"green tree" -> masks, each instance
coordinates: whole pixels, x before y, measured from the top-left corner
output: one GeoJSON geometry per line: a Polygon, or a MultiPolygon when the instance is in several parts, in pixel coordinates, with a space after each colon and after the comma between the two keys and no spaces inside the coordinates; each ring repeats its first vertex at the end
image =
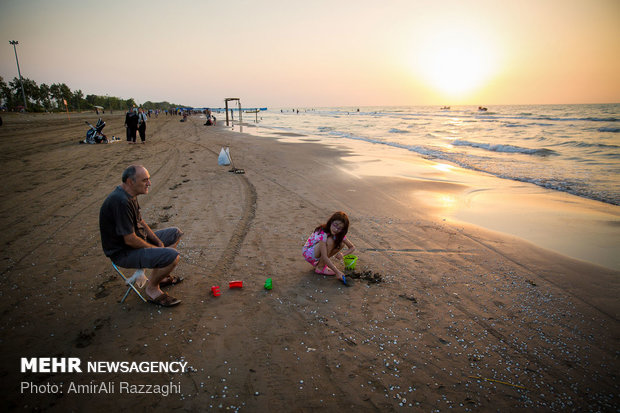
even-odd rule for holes
{"type": "Polygon", "coordinates": [[[137,105],[134,99],[132,98],[130,98],[124,101],[124,108],[136,107],[137,105]]]}
{"type": "Polygon", "coordinates": [[[56,103],[56,107],[60,110],[63,106],[62,98],[63,100],[60,84],[53,83],[50,87],[50,94],[52,98],[56,103]]]}
{"type": "Polygon", "coordinates": [[[24,93],[25,93],[29,107],[31,103],[36,103],[39,98],[39,88],[36,82],[28,78],[23,78],[24,93]]]}
{"type": "Polygon", "coordinates": [[[50,87],[44,83],[42,83],[39,87],[39,103],[46,111],[50,111],[52,108],[51,100],[50,99],[50,87]]]}
{"type": "Polygon", "coordinates": [[[122,99],[121,99],[117,97],[109,97],[107,107],[111,110],[123,110],[123,106],[122,99]]]}
{"type": "Polygon", "coordinates": [[[156,102],[146,101],[142,106],[146,109],[161,109],[159,110],[168,109],[174,107],[189,107],[186,105],[180,105],[172,103],[166,102],[168,101],[156,102]]]}
{"type": "Polygon", "coordinates": [[[72,94],[72,104],[73,108],[77,108],[78,111],[82,110],[81,109],[81,100],[82,102],[84,96],[82,91],[78,89],[72,94]]]}
{"type": "Polygon", "coordinates": [[[69,109],[73,108],[72,107],[72,103],[71,98],[72,100],[73,95],[70,89],[66,84],[62,83],[55,83],[50,86],[50,93],[53,99],[56,101],[57,107],[60,110],[64,110],[65,106],[64,101],[66,101],[69,109]]]}
{"type": "Polygon", "coordinates": [[[24,95],[25,95],[27,106],[32,106],[34,101],[36,102],[38,99],[39,89],[37,85],[34,81],[27,78],[23,78],[21,83],[18,77],[14,77],[12,81],[9,82],[9,86],[13,97],[13,102],[16,103],[16,106],[23,105],[24,95]],[[23,96],[22,93],[22,83],[23,81],[23,92],[23,96]]]}
{"type": "Polygon", "coordinates": [[[92,94],[88,94],[90,95],[86,95],[85,99],[91,106],[95,106],[96,104],[96,102],[97,96],[92,94]]]}
{"type": "MultiPolygon", "coordinates": [[[[72,93],[69,87],[64,83],[60,84],[60,90],[62,97],[63,100],[67,102],[68,107],[71,109],[71,103],[72,93]]],[[[64,105],[64,102],[61,103],[64,105]]]]}
{"type": "Polygon", "coordinates": [[[9,86],[0,75],[0,103],[8,108],[14,107],[13,106],[13,99],[11,93],[10,87],[9,86]]]}
{"type": "MultiPolygon", "coordinates": [[[[65,110],[64,100],[70,110],[80,110],[90,108],[94,106],[101,106],[109,110],[124,110],[130,107],[138,106],[133,98],[125,99],[112,96],[102,96],[91,94],[86,95],[80,90],[73,91],[64,83],[42,84],[38,87],[36,82],[27,78],[23,78],[24,90],[30,110],[65,110]]],[[[0,103],[12,109],[23,104],[20,79],[15,78],[7,84],[0,76],[0,103]]],[[[168,109],[172,107],[185,107],[185,106],[167,102],[154,102],[148,101],[143,104],[144,109],[168,109]]]]}

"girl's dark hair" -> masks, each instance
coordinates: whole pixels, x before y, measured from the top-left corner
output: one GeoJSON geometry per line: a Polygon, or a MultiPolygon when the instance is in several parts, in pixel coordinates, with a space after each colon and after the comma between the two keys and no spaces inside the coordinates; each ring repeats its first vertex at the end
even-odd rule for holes
{"type": "Polygon", "coordinates": [[[322,230],[329,236],[327,237],[332,237],[332,234],[330,232],[330,228],[334,220],[335,221],[342,221],[344,225],[342,229],[339,233],[334,236],[334,244],[336,248],[340,248],[342,242],[348,231],[349,225],[349,219],[346,213],[341,211],[337,211],[328,220],[325,224],[319,225],[316,229],[315,227],[315,232],[322,230]]]}

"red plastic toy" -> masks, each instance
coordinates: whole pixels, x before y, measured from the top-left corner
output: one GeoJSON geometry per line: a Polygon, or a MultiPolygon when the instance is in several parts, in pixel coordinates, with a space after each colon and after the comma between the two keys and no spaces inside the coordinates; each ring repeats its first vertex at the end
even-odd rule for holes
{"type": "Polygon", "coordinates": [[[242,288],[242,281],[231,281],[229,284],[229,288],[242,288]]]}
{"type": "Polygon", "coordinates": [[[213,296],[218,297],[216,296],[220,296],[221,292],[220,291],[220,287],[218,286],[212,286],[211,289],[213,296]]]}

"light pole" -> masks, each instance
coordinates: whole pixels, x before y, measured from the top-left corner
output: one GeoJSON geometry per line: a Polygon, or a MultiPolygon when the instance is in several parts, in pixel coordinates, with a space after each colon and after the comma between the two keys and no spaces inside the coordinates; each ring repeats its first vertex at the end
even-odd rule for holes
{"type": "Polygon", "coordinates": [[[18,59],[16,50],[16,46],[18,43],[18,41],[13,40],[8,42],[12,45],[13,45],[15,54],[19,77],[21,86],[22,94],[24,102],[24,110],[27,110],[27,103],[23,85],[23,82],[20,71],[18,59]]]}

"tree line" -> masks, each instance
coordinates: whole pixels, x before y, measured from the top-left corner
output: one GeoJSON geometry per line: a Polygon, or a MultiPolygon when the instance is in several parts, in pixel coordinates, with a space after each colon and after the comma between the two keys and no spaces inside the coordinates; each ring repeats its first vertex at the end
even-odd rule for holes
{"type": "MultiPolygon", "coordinates": [[[[137,106],[133,98],[126,99],[110,96],[103,96],[91,94],[85,96],[81,89],[73,91],[64,83],[56,83],[49,85],[43,83],[39,85],[33,80],[26,78],[22,78],[27,105],[27,110],[31,112],[48,112],[69,110],[74,111],[95,110],[96,105],[108,110],[125,110],[130,107],[137,106]]],[[[16,76],[7,84],[0,75],[0,104],[5,110],[18,111],[22,110],[24,102],[20,80],[16,76]]],[[[155,102],[147,101],[141,106],[146,109],[158,109],[163,110],[183,106],[165,102],[155,102]]]]}

